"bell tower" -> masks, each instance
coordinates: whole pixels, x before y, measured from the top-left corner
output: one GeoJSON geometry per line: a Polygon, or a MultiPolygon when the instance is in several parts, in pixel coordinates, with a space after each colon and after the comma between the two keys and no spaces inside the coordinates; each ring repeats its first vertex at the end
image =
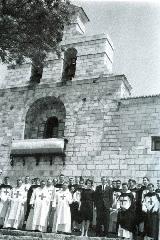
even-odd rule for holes
{"type": "Polygon", "coordinates": [[[76,35],[81,35],[85,33],[85,25],[90,21],[88,17],[84,11],[82,7],[79,7],[71,5],[71,11],[72,9],[74,13],[72,17],[71,22],[69,25],[65,26],[64,31],[64,39],[65,39],[72,36],[74,37],[76,35]]]}

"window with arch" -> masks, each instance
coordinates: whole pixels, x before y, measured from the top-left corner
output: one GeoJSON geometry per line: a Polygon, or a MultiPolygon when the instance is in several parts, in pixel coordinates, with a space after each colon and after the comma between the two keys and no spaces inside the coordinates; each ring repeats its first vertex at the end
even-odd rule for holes
{"type": "Polygon", "coordinates": [[[30,107],[27,112],[25,121],[25,125],[24,138],[27,139],[34,139],[53,138],[51,137],[59,138],[63,138],[64,136],[65,124],[66,114],[66,110],[64,105],[62,101],[58,98],[58,99],[53,96],[49,97],[41,98],[34,102],[30,107]]]}
{"type": "Polygon", "coordinates": [[[44,132],[44,136],[42,137],[47,138],[58,138],[59,127],[59,123],[57,117],[50,117],[47,121],[45,125],[44,132]]]}
{"type": "Polygon", "coordinates": [[[76,66],[77,54],[77,50],[74,48],[68,48],[65,52],[64,56],[64,60],[63,69],[62,79],[64,82],[69,80],[73,80],[71,79],[74,78],[76,70],[76,66]]]}

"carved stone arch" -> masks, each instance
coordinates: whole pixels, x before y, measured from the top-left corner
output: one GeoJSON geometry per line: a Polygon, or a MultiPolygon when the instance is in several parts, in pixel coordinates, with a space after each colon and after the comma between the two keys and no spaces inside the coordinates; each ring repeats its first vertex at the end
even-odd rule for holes
{"type": "Polygon", "coordinates": [[[58,124],[58,130],[57,137],[64,137],[65,120],[66,116],[66,111],[65,107],[63,103],[59,98],[51,97],[47,97],[36,100],[31,106],[30,106],[27,112],[25,120],[25,130],[24,137],[25,139],[46,138],[45,132],[46,128],[46,124],[49,118],[54,119],[52,118],[57,118],[58,124]],[[50,117],[47,117],[48,112],[50,112],[50,117]]]}

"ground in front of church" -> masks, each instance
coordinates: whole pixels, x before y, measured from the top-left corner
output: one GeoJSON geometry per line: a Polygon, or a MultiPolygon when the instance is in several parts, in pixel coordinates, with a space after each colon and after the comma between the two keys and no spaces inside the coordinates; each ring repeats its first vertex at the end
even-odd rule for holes
{"type": "MultiPolygon", "coordinates": [[[[80,232],[75,232],[70,235],[60,234],[50,233],[46,233],[27,231],[13,230],[5,229],[1,229],[0,232],[0,240],[42,240],[40,239],[47,240],[75,240],[86,239],[86,237],[80,237],[80,232]]],[[[115,237],[112,235],[109,236],[109,238],[103,237],[95,237],[95,235],[91,230],[88,235],[89,236],[88,238],[92,237],[92,239],[97,240],[120,240],[120,239],[115,237]]]]}

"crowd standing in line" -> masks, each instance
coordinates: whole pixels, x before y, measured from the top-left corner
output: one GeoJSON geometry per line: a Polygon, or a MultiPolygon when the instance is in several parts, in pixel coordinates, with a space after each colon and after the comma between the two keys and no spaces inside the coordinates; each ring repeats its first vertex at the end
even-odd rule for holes
{"type": "Polygon", "coordinates": [[[160,223],[160,180],[157,180],[157,188],[155,189],[154,185],[150,183],[148,178],[144,176],[142,184],[137,184],[134,179],[130,179],[122,184],[120,180],[114,180],[111,182],[105,177],[101,177],[101,185],[94,186],[93,181],[89,179],[84,180],[83,177],[72,177],[68,180],[62,173],[58,179],[44,181],[37,178],[30,180],[29,176],[26,176],[24,182],[19,178],[15,187],[12,187],[9,182],[9,177],[5,177],[3,184],[0,185],[0,227],[8,229],[16,229],[32,231],[66,233],[68,234],[76,232],[83,236],[87,236],[90,229],[97,236],[103,236],[108,237],[110,235],[124,239],[135,239],[156,240],[160,239],[159,227],[160,223]]]}

